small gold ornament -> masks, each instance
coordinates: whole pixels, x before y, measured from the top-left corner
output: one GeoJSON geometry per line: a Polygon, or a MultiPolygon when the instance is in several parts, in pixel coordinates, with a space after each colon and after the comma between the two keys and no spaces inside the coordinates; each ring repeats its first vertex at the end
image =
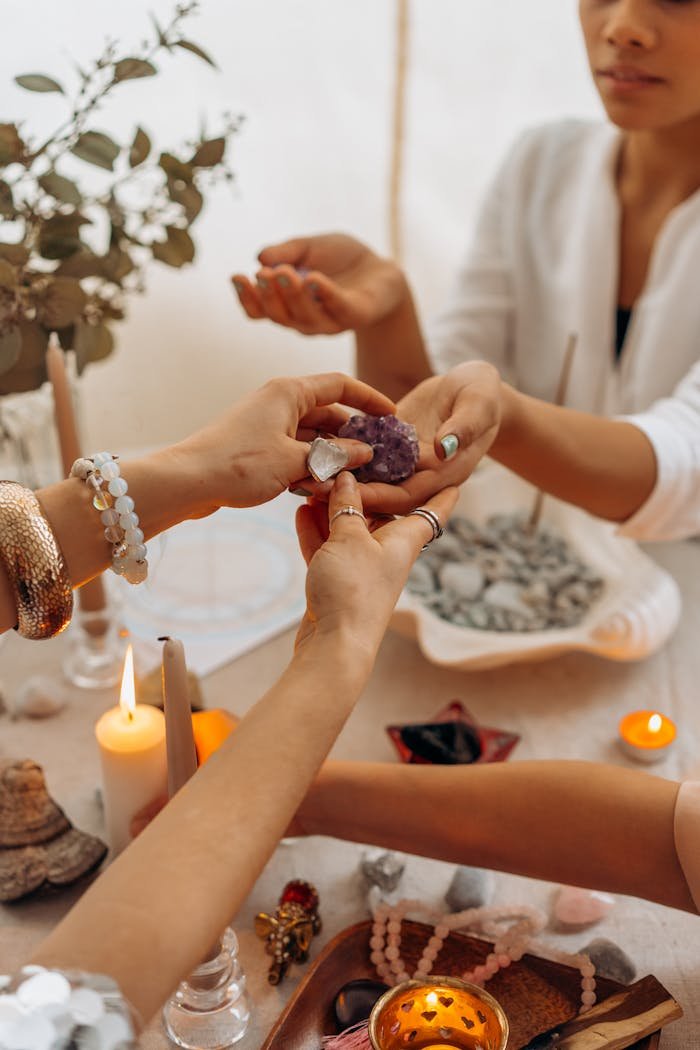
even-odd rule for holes
{"type": "Polygon", "coordinates": [[[255,931],[260,938],[266,941],[265,950],[273,959],[268,974],[268,983],[278,985],[284,978],[292,962],[307,962],[312,937],[320,932],[322,924],[318,912],[319,900],[317,891],[313,885],[303,880],[292,880],[286,884],[273,915],[263,912],[258,913],[255,919],[255,931]]]}

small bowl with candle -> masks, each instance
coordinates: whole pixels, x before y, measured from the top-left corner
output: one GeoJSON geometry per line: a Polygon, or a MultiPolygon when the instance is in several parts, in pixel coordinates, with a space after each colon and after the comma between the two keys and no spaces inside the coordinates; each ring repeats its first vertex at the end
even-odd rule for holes
{"type": "Polygon", "coordinates": [[[652,763],[659,761],[667,756],[676,737],[676,726],[670,719],[658,712],[647,710],[630,712],[619,722],[619,740],[621,748],[627,756],[639,762],[652,763]]]}
{"type": "Polygon", "coordinates": [[[408,980],[389,990],[375,1004],[369,1019],[369,1037],[372,1050],[404,1050],[407,1046],[413,1050],[478,1050],[505,1050],[509,1032],[508,1020],[500,1004],[487,992],[475,985],[450,977],[435,976],[425,980],[408,980]]]}

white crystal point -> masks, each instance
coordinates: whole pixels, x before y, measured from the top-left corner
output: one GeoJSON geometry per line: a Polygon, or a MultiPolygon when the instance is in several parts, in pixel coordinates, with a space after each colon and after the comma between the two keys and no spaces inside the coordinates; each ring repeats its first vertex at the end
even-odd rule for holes
{"type": "Polygon", "coordinates": [[[349,455],[341,446],[325,438],[317,437],[311,444],[307,460],[307,465],[310,475],[318,482],[325,482],[340,472],[347,464],[349,460],[349,455]]]}

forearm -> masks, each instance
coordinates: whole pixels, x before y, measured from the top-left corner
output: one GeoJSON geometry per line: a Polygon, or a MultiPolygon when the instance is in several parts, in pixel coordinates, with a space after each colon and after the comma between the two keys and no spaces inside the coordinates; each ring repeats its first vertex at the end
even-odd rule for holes
{"type": "MultiPolygon", "coordinates": [[[[207,510],[203,494],[203,481],[184,443],[139,459],[121,463],[122,474],[129,484],[128,494],[134,499],[135,507],[146,540],[178,522],[207,510]]],[[[112,545],[106,541],[100,515],[92,504],[92,491],[83,481],[73,478],[40,490],[36,494],[63,554],[72,584],[78,586],[105,570],[111,562],[112,545]]],[[[0,630],[5,631],[13,627],[17,619],[13,594],[4,569],[0,569],[0,630]]]]}
{"type": "Polygon", "coordinates": [[[324,834],[451,861],[646,898],[681,909],[695,911],[676,853],[673,835],[673,816],[678,785],[640,772],[583,762],[530,762],[454,767],[345,763],[327,763],[301,807],[300,822],[308,834],[324,834]]]}
{"type": "Polygon", "coordinates": [[[398,305],[389,315],[378,322],[356,332],[356,372],[358,377],[397,401],[418,383],[432,374],[414,301],[409,285],[404,279],[404,292],[398,305]]]}
{"type": "Polygon", "coordinates": [[[279,681],[246,716],[230,739],[96,882],[36,953],[34,962],[106,973],[115,978],[128,999],[146,1020],[160,1007],[177,983],[200,962],[245,899],[276,846],[364,685],[370,667],[348,656],[349,648],[341,637],[326,640],[323,647],[311,645],[297,656],[279,681]]]}
{"type": "Polygon", "coordinates": [[[656,482],[657,470],[655,453],[646,435],[632,424],[603,418],[552,405],[523,394],[502,383],[503,414],[501,428],[488,454],[542,490],[606,519],[621,522],[632,516],[650,496],[656,482]]]}

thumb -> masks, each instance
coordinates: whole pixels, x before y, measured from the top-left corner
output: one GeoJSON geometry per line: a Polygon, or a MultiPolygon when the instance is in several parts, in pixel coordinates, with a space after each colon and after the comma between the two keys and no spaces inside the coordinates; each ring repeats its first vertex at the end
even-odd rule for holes
{"type": "Polygon", "coordinates": [[[308,248],[308,238],[296,238],[274,245],[268,246],[261,250],[258,256],[260,263],[265,266],[274,266],[284,263],[295,266],[302,262],[308,248]]]}
{"type": "Polygon", "coordinates": [[[450,460],[461,450],[465,450],[476,443],[483,444],[486,440],[488,448],[496,435],[499,423],[498,407],[492,398],[485,396],[482,391],[466,388],[461,389],[453,403],[450,416],[436,431],[434,442],[434,449],[439,460],[450,460]]]}

